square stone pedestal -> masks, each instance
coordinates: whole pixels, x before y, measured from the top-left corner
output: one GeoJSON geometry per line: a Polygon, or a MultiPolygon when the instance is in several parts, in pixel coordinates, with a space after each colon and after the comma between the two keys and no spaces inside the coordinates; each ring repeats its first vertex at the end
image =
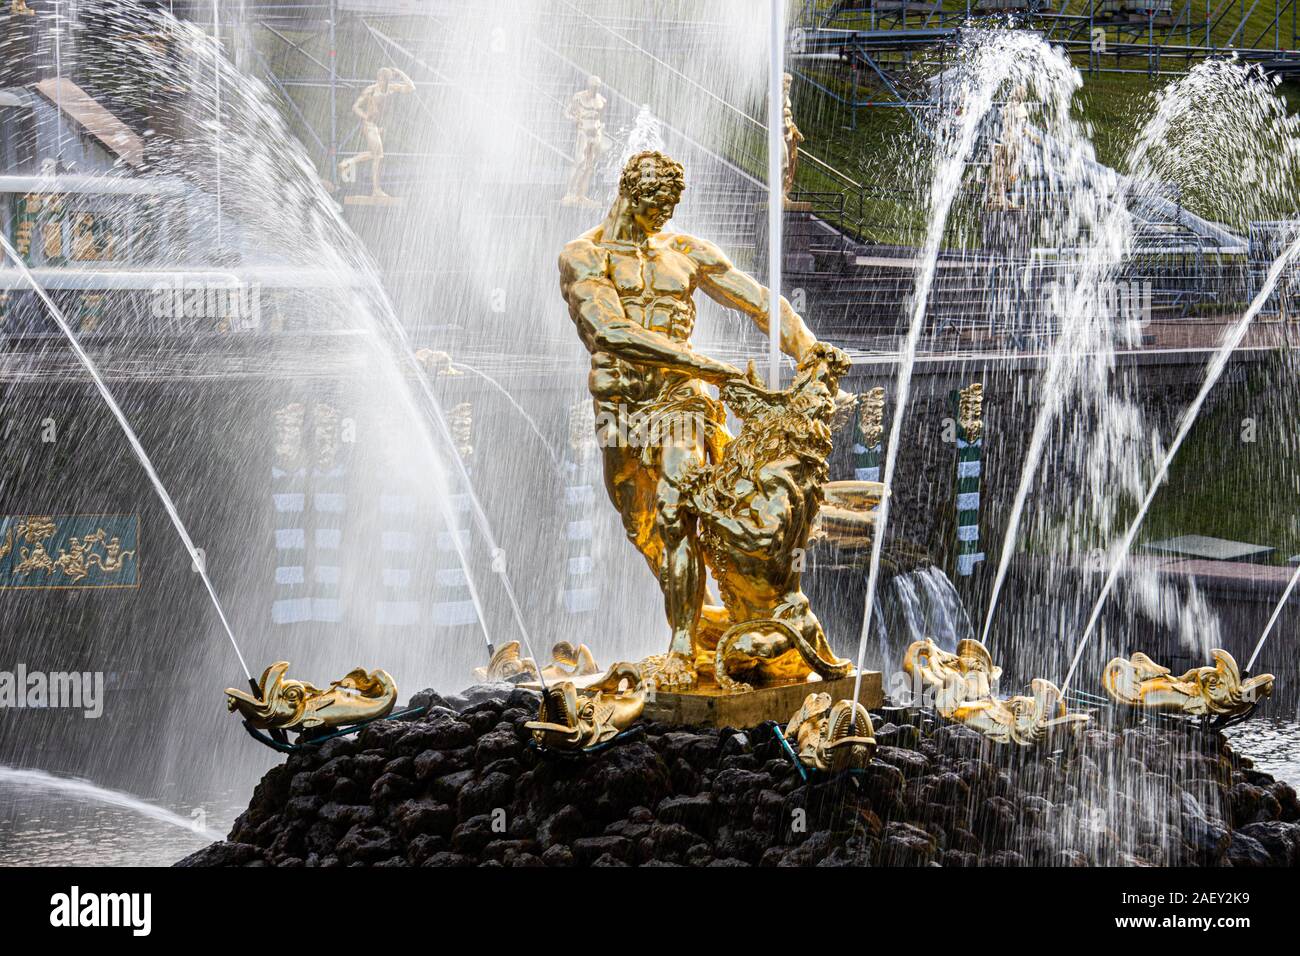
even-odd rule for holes
{"type": "MultiPolygon", "coordinates": [[[[752,691],[738,694],[725,693],[712,684],[686,692],[656,691],[652,699],[647,701],[643,716],[646,720],[678,725],[700,725],[719,727],[749,728],[768,720],[787,723],[810,693],[828,693],[833,701],[852,698],[855,676],[851,675],[837,680],[802,682],[756,688],[752,691]]],[[[869,709],[879,707],[883,701],[881,673],[873,671],[864,671],[858,700],[869,709]]]]}

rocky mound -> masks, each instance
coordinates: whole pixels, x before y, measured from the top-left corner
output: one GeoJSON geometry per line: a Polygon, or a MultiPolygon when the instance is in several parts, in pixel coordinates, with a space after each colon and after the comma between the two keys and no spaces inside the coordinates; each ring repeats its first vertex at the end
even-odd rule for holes
{"type": "Polygon", "coordinates": [[[1295,865],[1300,859],[1300,806],[1293,788],[1251,768],[1219,735],[1175,726],[1097,727],[1062,749],[995,747],[965,728],[943,725],[924,712],[889,711],[874,715],[879,752],[867,771],[805,781],[767,727],[738,731],[643,725],[605,750],[591,755],[539,755],[522,725],[536,714],[537,696],[509,687],[483,688],[450,702],[427,691],[412,702],[431,704],[428,715],[413,721],[376,721],[354,737],[332,740],[313,751],[296,754],[266,774],[226,841],[204,848],[177,865],[380,866],[765,865],[1295,865]]]}

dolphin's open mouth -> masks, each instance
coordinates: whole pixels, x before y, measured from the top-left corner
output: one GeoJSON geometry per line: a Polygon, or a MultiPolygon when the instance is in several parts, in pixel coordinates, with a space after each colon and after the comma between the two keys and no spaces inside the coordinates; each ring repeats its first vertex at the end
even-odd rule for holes
{"type": "Polygon", "coordinates": [[[853,719],[858,716],[851,713],[846,709],[837,715],[830,734],[832,746],[847,740],[862,739],[870,739],[867,729],[862,726],[862,721],[853,719]]]}
{"type": "Polygon", "coordinates": [[[539,711],[538,720],[526,722],[526,729],[547,736],[561,736],[574,740],[579,732],[579,725],[563,689],[554,688],[544,692],[542,705],[539,711]]]}
{"type": "Polygon", "coordinates": [[[841,751],[834,763],[838,765],[836,769],[842,769],[846,762],[866,764],[877,749],[870,719],[864,708],[845,701],[838,701],[829,715],[824,750],[828,755],[835,755],[837,751],[841,751]]]}
{"type": "Polygon", "coordinates": [[[232,689],[227,689],[227,707],[229,712],[239,711],[247,716],[255,716],[261,718],[267,718],[273,711],[272,701],[255,698],[249,694],[232,689]]]}

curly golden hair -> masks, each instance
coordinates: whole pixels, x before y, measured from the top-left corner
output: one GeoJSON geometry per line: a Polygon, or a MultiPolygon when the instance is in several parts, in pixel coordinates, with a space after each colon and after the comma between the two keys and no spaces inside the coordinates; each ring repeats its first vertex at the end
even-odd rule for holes
{"type": "Polygon", "coordinates": [[[635,203],[648,196],[656,196],[663,202],[678,203],[685,188],[684,166],[659,151],[642,151],[631,156],[625,164],[619,181],[619,194],[635,203]],[[651,181],[643,179],[640,168],[642,162],[648,158],[655,160],[656,176],[651,181]]]}

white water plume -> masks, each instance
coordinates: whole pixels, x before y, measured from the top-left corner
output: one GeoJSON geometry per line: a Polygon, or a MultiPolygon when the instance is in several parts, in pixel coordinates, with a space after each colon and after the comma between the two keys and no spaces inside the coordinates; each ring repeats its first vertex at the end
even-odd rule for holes
{"type": "Polygon", "coordinates": [[[1176,433],[1150,482],[1136,514],[1115,547],[1107,576],[1080,638],[1062,686],[1062,691],[1069,685],[1088,641],[1097,625],[1108,598],[1131,552],[1133,544],[1157,494],[1167,478],[1170,465],[1193,427],[1210,392],[1219,380],[1254,319],[1273,292],[1282,273],[1300,252],[1300,237],[1296,237],[1272,264],[1258,292],[1243,315],[1230,327],[1208,366],[1205,378],[1194,400],[1181,415],[1176,433]]]}
{"type": "MultiPolygon", "coordinates": [[[[1171,186],[1203,215],[1240,222],[1266,212],[1276,213],[1295,174],[1298,143],[1296,117],[1289,117],[1271,82],[1256,69],[1225,61],[1205,61],[1158,93],[1150,117],[1136,135],[1125,162],[1126,176],[1092,176],[1094,192],[1104,203],[1092,228],[1084,232],[1077,281],[1051,310],[1061,318],[1062,334],[1056,339],[1040,388],[1042,398],[1000,548],[1000,558],[986,611],[983,635],[988,640],[1011,561],[1019,546],[1025,509],[1032,491],[1046,479],[1039,471],[1044,460],[1075,462],[1072,472],[1083,476],[1080,492],[1049,496],[1048,501],[1065,501],[1065,515],[1056,518],[1039,502],[1039,526],[1059,522],[1044,540],[1055,553],[1076,554],[1107,542],[1130,502],[1140,500],[1147,489],[1147,470],[1166,455],[1158,436],[1144,424],[1142,410],[1113,383],[1114,350],[1136,341],[1131,317],[1115,311],[1113,298],[1099,293],[1125,283],[1125,262],[1135,242],[1132,211],[1163,200],[1171,186]]],[[[1133,569],[1136,609],[1156,622],[1167,622],[1192,613],[1202,634],[1215,632],[1219,624],[1202,602],[1184,609],[1176,589],[1145,567],[1133,569]]],[[[1123,539],[1110,543],[1106,567],[1122,562],[1129,546],[1123,539]]],[[[1088,208],[1088,192],[1073,200],[1078,208],[1088,208]]]]}
{"type": "MultiPolygon", "coordinates": [[[[1149,194],[1167,179],[1198,203],[1202,213],[1239,221],[1289,208],[1289,191],[1300,168],[1300,119],[1287,113],[1270,80],[1257,69],[1228,61],[1205,61],[1157,94],[1154,113],[1129,151],[1130,182],[1145,182],[1149,194]]],[[[1290,243],[1272,263],[1249,307],[1228,329],[1206,368],[1204,380],[1191,404],[1182,412],[1168,449],[1155,443],[1151,460],[1157,463],[1153,477],[1143,478],[1137,513],[1108,549],[1107,574],[1080,637],[1063,685],[1068,685],[1130,553],[1144,521],[1178,451],[1195,424],[1205,401],[1297,252],[1297,242],[1290,243]]],[[[1184,643],[1200,642],[1217,634],[1218,622],[1193,589],[1187,605],[1179,612],[1184,643]]],[[[1138,607],[1154,620],[1168,619],[1170,613],[1160,608],[1179,599],[1167,584],[1160,600],[1154,599],[1156,584],[1140,579],[1155,572],[1141,567],[1134,572],[1138,607]]]]}
{"type": "MultiPolygon", "coordinates": [[[[1070,118],[1070,101],[1081,80],[1065,55],[1030,33],[1000,31],[972,31],[957,52],[958,66],[948,72],[938,120],[931,134],[934,140],[933,166],[930,174],[926,239],[920,253],[916,283],[909,306],[910,319],[901,348],[889,434],[885,449],[883,483],[892,489],[905,414],[907,410],[917,350],[925,324],[929,295],[934,282],[937,259],[949,225],[949,215],[982,132],[987,133],[999,94],[1034,103],[1038,123],[1053,129],[1073,122],[1070,118]]],[[[882,551],[887,528],[890,497],[885,498],[878,509],[867,581],[863,635],[869,633],[870,617],[878,584],[882,551]]],[[[859,641],[858,668],[861,674],[866,641],[859,641]]]]}
{"type": "Polygon", "coordinates": [[[27,790],[42,790],[60,793],[82,802],[89,802],[131,811],[152,820],[194,833],[197,839],[209,841],[221,839],[221,835],[167,809],[126,793],[102,787],[83,779],[59,776],[37,770],[0,765],[0,786],[11,786],[27,790]]]}

